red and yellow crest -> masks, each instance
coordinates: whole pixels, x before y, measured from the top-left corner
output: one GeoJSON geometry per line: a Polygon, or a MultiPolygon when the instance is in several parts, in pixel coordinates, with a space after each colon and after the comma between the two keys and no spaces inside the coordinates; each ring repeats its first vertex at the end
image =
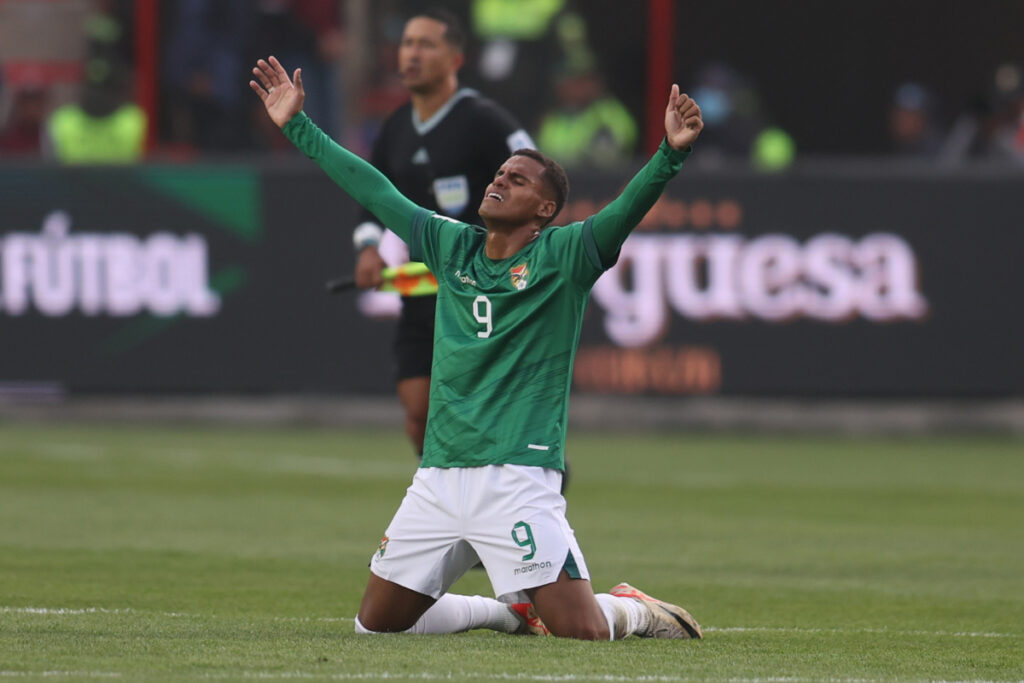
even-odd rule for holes
{"type": "Polygon", "coordinates": [[[510,269],[511,279],[511,283],[514,288],[519,291],[524,290],[528,284],[527,279],[529,275],[528,265],[525,262],[510,269]]]}

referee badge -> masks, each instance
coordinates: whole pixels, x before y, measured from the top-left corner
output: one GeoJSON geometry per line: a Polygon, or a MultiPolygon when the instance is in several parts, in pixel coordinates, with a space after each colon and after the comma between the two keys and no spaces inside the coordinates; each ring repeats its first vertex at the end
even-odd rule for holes
{"type": "Polygon", "coordinates": [[[518,291],[524,290],[528,284],[527,280],[529,273],[528,266],[525,262],[510,269],[511,283],[514,289],[518,291]]]}
{"type": "Polygon", "coordinates": [[[434,195],[438,206],[443,213],[454,216],[461,214],[469,204],[470,198],[469,182],[465,175],[437,178],[433,184],[434,195]]]}

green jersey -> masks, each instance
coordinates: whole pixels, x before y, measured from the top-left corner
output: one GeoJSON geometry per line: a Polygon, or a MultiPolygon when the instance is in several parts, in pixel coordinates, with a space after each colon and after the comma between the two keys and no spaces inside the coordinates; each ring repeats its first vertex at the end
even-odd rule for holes
{"type": "Polygon", "coordinates": [[[518,464],[564,469],[563,455],[573,362],[590,289],[603,271],[615,263],[622,243],[658,198],[666,182],[677,173],[689,151],[677,152],[665,143],[615,200],[587,220],[560,227],[549,227],[511,258],[494,261],[485,254],[486,230],[429,212],[409,202],[373,167],[332,141],[300,113],[283,130],[294,144],[316,161],[338,184],[410,245],[411,259],[424,261],[437,278],[439,287],[428,421],[421,467],[474,467],[492,464],[518,464]]]}

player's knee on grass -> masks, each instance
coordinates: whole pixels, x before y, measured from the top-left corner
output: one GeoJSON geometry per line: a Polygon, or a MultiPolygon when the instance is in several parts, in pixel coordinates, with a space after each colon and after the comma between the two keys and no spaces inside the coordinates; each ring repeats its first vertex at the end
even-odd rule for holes
{"type": "Polygon", "coordinates": [[[527,591],[531,598],[537,612],[553,636],[587,640],[610,640],[609,621],[594,595],[589,580],[572,579],[563,568],[556,582],[527,591]]]}
{"type": "Polygon", "coordinates": [[[355,632],[358,634],[379,634],[379,632],[370,630],[365,627],[362,623],[357,615],[355,619],[355,632]]]}
{"type": "Polygon", "coordinates": [[[399,633],[407,631],[413,627],[418,619],[412,619],[411,623],[399,622],[393,619],[380,620],[380,619],[375,620],[372,615],[364,617],[361,614],[356,616],[356,633],[376,634],[399,633]]]}
{"type": "Polygon", "coordinates": [[[608,619],[594,598],[591,604],[577,604],[572,605],[566,604],[562,607],[553,609],[549,608],[541,612],[536,604],[535,608],[549,630],[550,634],[554,636],[584,640],[612,640],[608,619]]]}
{"type": "Polygon", "coordinates": [[[611,638],[606,619],[601,615],[598,619],[584,617],[584,615],[566,615],[566,619],[558,619],[554,626],[545,621],[546,625],[553,636],[585,640],[610,640],[611,638]]]}

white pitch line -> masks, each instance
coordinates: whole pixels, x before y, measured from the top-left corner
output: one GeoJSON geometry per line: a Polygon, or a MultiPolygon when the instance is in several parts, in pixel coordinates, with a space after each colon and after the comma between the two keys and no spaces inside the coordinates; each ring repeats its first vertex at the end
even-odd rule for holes
{"type": "MultiPolygon", "coordinates": [[[[210,673],[197,677],[208,680],[239,679],[315,680],[319,679],[338,680],[452,680],[460,679],[477,680],[559,682],[586,681],[604,681],[610,683],[689,683],[700,679],[672,676],[648,675],[644,676],[596,675],[576,674],[544,675],[468,672],[418,673],[367,672],[361,673],[328,673],[264,671],[245,671],[218,674],[210,673]]],[[[120,678],[124,676],[123,672],[54,670],[40,671],[0,671],[0,678],[22,678],[33,677],[56,678],[120,678]]],[[[722,683],[881,683],[889,679],[847,678],[756,677],[752,678],[721,678],[722,683]]],[[[930,681],[927,683],[997,683],[993,681],[976,679],[968,681],[930,681]]],[[[1015,683],[1024,683],[1022,679],[1015,683]]]]}
{"type": "Polygon", "coordinates": [[[98,613],[119,614],[125,614],[135,612],[130,608],[114,609],[94,607],[84,608],[52,608],[30,607],[0,607],[0,612],[7,613],[39,614],[48,615],[77,615],[98,613]]]}
{"type": "MultiPolygon", "coordinates": [[[[565,682],[582,681],[602,681],[610,683],[687,683],[706,680],[685,677],[657,675],[625,676],[618,675],[554,674],[494,673],[471,672],[413,673],[374,672],[354,673],[328,673],[261,671],[245,671],[239,673],[207,674],[202,678],[215,680],[228,678],[294,680],[320,679],[335,680],[467,680],[565,682]]],[[[813,678],[791,677],[766,677],[744,678],[720,678],[721,683],[883,683],[893,679],[859,678],[813,678]]],[[[949,681],[936,681],[930,680],[926,683],[997,683],[989,680],[949,681]]],[[[1024,683],[1023,679],[1014,683],[1024,683]]]]}
{"type": "MultiPolygon", "coordinates": [[[[238,674],[210,674],[205,678],[216,679],[241,677],[247,679],[320,679],[325,678],[331,680],[463,680],[531,681],[554,682],[593,681],[606,681],[611,683],[687,683],[696,679],[674,676],[652,675],[631,676],[591,674],[544,674],[461,672],[415,673],[370,672],[358,673],[333,673],[254,671],[248,671],[238,674]]],[[[811,679],[782,678],[766,679],[724,679],[723,683],[810,683],[811,679]]],[[[834,679],[831,683],[874,683],[861,679],[834,679]]]]}
{"type": "MultiPolygon", "coordinates": [[[[0,607],[0,613],[55,615],[61,616],[66,615],[109,614],[143,614],[147,612],[127,608],[109,608],[97,607],[73,608],[15,607],[0,607]]],[[[170,612],[152,612],[161,616],[178,617],[195,617],[200,616],[182,613],[170,612]]]]}
{"type": "Polygon", "coordinates": [[[732,633],[759,632],[798,633],[831,633],[847,635],[854,633],[892,635],[948,637],[997,638],[1007,638],[1022,637],[1016,634],[992,632],[961,632],[914,630],[897,630],[885,628],[811,628],[789,627],[715,627],[711,626],[702,628],[704,632],[732,633]]]}
{"type": "Polygon", "coordinates": [[[96,460],[104,455],[106,449],[100,447],[83,444],[64,442],[39,443],[34,450],[44,457],[57,460],[71,461],[80,460],[96,460]]]}
{"type": "MultiPolygon", "coordinates": [[[[176,612],[152,612],[130,608],[106,608],[100,607],[68,608],[23,607],[0,606],[0,613],[66,616],[97,614],[154,614],[162,616],[181,618],[217,618],[217,614],[195,614],[176,612]]],[[[274,621],[295,622],[321,622],[325,623],[338,622],[346,622],[351,623],[355,621],[354,617],[289,617],[280,616],[269,618],[274,621]]]]}
{"type": "MultiPolygon", "coordinates": [[[[479,680],[559,682],[586,681],[604,681],[610,683],[688,683],[702,679],[671,676],[630,676],[569,674],[561,675],[499,674],[474,672],[408,673],[375,672],[330,674],[306,672],[246,671],[237,673],[207,674],[195,678],[209,680],[232,679],[323,680],[454,680],[458,679],[479,680]]],[[[758,677],[754,678],[721,678],[722,683],[882,683],[889,679],[843,678],[758,677]]],[[[55,677],[78,678],[119,678],[125,675],[120,672],[92,671],[0,671],[0,678],[55,677]]],[[[928,683],[996,683],[995,681],[975,679],[967,681],[928,681],[928,683]]],[[[1014,683],[1024,683],[1022,679],[1014,683]]]]}
{"type": "MultiPolygon", "coordinates": [[[[802,634],[835,634],[839,635],[864,634],[934,637],[986,638],[1023,638],[1024,634],[989,632],[906,630],[882,628],[829,628],[795,627],[725,627],[705,626],[702,630],[707,633],[779,633],[802,634]]],[[[218,618],[217,614],[194,614],[175,612],[150,612],[129,608],[111,608],[97,607],[73,608],[19,607],[0,606],[0,613],[31,614],[65,616],[96,614],[151,614],[179,618],[218,618]]],[[[269,618],[273,621],[291,622],[350,623],[354,622],[354,617],[296,617],[278,616],[269,618]]],[[[231,615],[231,618],[246,618],[246,615],[231,615]]],[[[266,617],[252,616],[248,618],[260,619],[266,617]]]]}
{"type": "Polygon", "coordinates": [[[0,671],[0,678],[39,677],[57,677],[80,678],[119,678],[124,675],[119,672],[89,671],[69,671],[51,670],[49,671],[0,671]]]}

